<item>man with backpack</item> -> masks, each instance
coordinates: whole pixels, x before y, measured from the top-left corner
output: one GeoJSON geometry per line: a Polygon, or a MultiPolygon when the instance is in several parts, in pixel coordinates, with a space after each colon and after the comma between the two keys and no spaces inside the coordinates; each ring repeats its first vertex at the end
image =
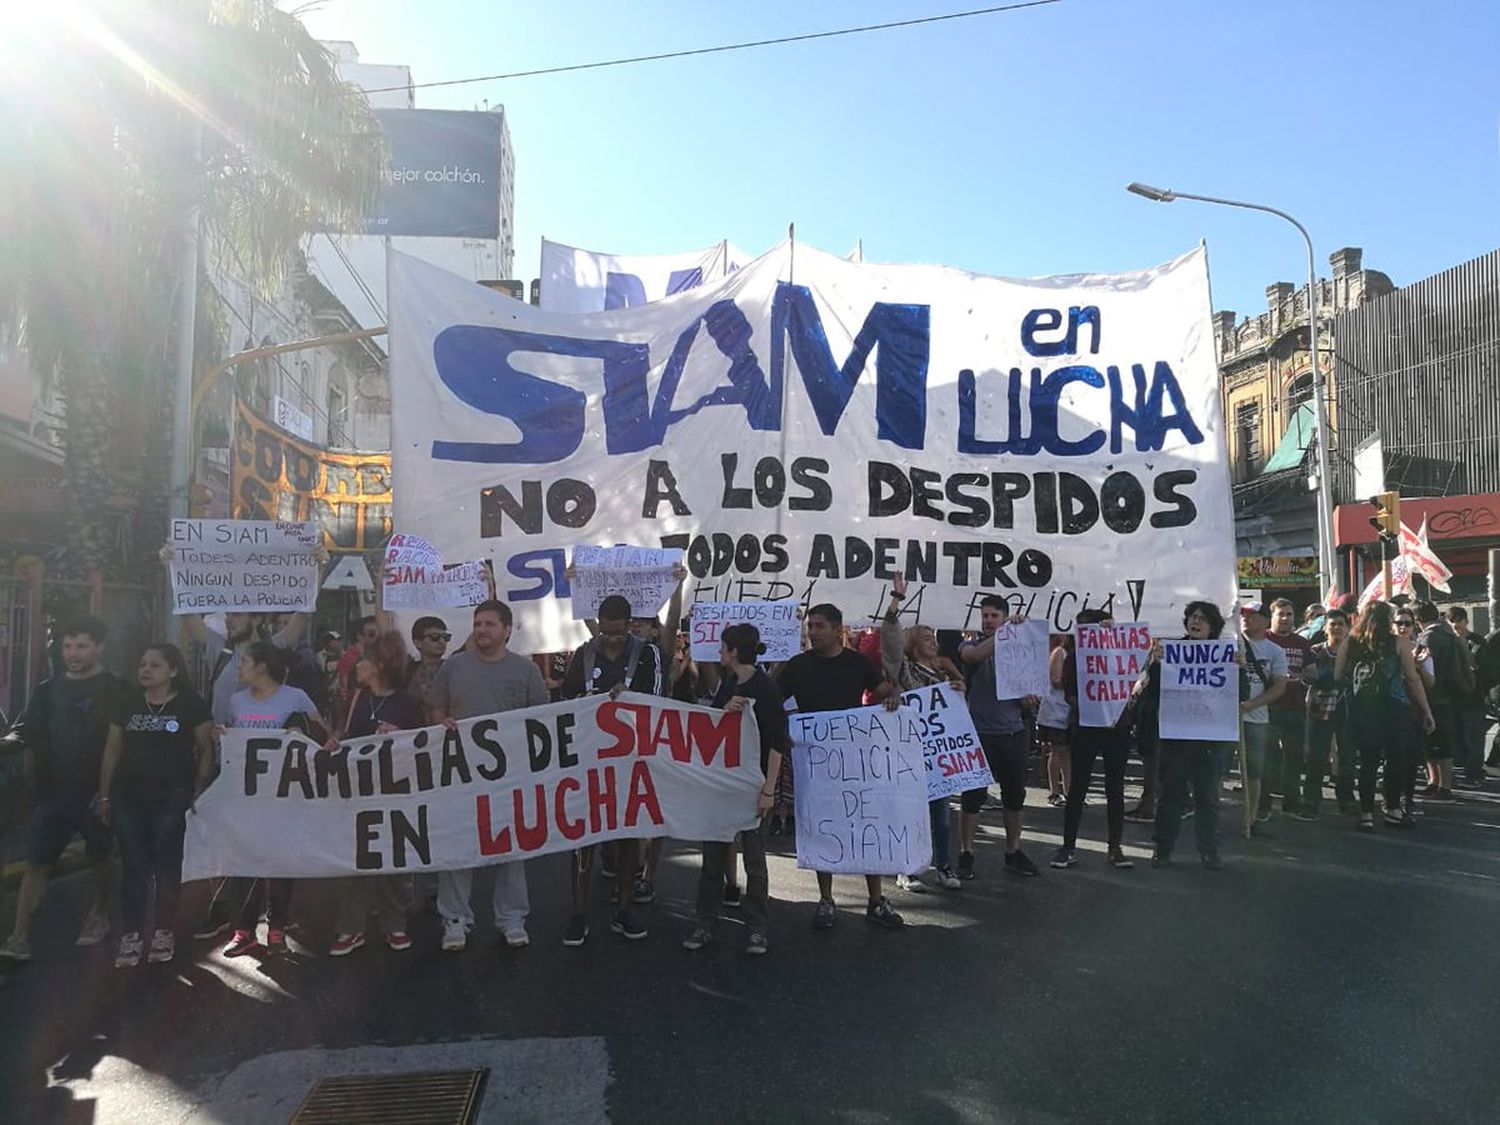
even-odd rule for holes
{"type": "MultiPolygon", "coordinates": [[[[617,594],[602,599],[598,611],[597,634],[575,652],[564,677],[562,695],[565,700],[600,694],[616,695],[626,690],[648,695],[661,695],[665,665],[658,645],[631,631],[632,609],[628,600],[617,594]]],[[[615,858],[617,905],[610,924],[611,931],[631,941],[646,938],[647,930],[631,916],[639,842],[634,839],[617,840],[615,858]]],[[[563,944],[571,949],[583,946],[589,934],[588,911],[592,873],[599,846],[591,845],[573,852],[572,889],[573,914],[564,933],[563,944]]]]}

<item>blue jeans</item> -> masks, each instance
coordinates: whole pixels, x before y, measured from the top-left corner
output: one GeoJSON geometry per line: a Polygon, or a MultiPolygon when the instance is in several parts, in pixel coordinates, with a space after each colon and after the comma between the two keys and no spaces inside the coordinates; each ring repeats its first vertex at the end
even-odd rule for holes
{"type": "Polygon", "coordinates": [[[937,868],[946,868],[951,866],[951,807],[949,797],[929,801],[930,830],[932,843],[932,865],[937,868]]]}
{"type": "MultiPolygon", "coordinates": [[[[1263,779],[1265,775],[1272,735],[1272,729],[1270,723],[1259,723],[1243,722],[1242,727],[1242,738],[1245,779],[1263,779]]],[[[1291,799],[1295,805],[1295,796],[1291,799]]]]}
{"type": "Polygon", "coordinates": [[[155,890],[154,929],[174,930],[180,893],[186,809],[191,800],[191,791],[181,790],[158,796],[122,794],[112,800],[112,820],[121,855],[121,901],[124,933],[144,933],[148,899],[155,890]]]}

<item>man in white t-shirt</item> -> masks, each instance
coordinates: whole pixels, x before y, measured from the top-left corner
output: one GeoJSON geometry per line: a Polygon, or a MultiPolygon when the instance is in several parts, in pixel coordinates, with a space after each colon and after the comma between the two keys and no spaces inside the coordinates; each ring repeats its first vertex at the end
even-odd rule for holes
{"type": "Polygon", "coordinates": [[[1269,749],[1271,734],[1269,706],[1283,695],[1288,681],[1288,664],[1285,651],[1266,635],[1271,619],[1263,602],[1256,601],[1241,604],[1242,631],[1245,639],[1243,670],[1249,682],[1249,695],[1240,704],[1242,723],[1241,760],[1244,783],[1244,835],[1247,840],[1257,834],[1256,821],[1270,819],[1270,809],[1258,814],[1259,797],[1269,749]]]}

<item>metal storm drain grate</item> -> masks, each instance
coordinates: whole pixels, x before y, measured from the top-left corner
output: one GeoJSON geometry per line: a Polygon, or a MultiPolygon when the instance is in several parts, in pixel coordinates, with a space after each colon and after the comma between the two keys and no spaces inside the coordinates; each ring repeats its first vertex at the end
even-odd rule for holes
{"type": "Polygon", "coordinates": [[[489,1069],[481,1069],[327,1077],[317,1081],[292,1119],[293,1125],[379,1125],[385,1123],[408,1125],[469,1125],[476,1120],[489,1069]]]}

